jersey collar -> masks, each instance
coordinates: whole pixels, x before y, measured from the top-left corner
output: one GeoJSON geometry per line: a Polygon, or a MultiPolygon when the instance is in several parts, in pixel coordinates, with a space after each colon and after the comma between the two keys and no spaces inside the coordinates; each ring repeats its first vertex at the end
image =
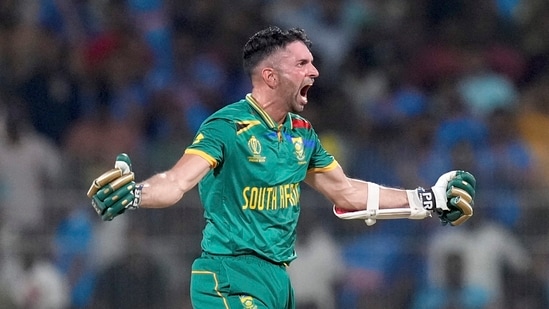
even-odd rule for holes
{"type": "MultiPolygon", "coordinates": [[[[275,129],[275,130],[278,128],[278,124],[272,118],[272,117],[268,115],[251,94],[252,93],[250,93],[246,95],[246,100],[258,113],[264,120],[270,128],[275,129]]],[[[286,117],[286,121],[287,121],[289,117],[286,117]]]]}

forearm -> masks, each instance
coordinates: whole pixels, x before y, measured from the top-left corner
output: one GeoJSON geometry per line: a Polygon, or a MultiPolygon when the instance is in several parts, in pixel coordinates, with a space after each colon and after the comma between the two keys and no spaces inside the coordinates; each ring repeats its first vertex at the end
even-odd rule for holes
{"type": "Polygon", "coordinates": [[[197,155],[189,155],[185,154],[171,169],[162,173],[159,173],[144,181],[139,185],[143,185],[140,207],[147,208],[163,208],[171,206],[178,202],[183,196],[187,192],[197,185],[200,180],[210,171],[210,163],[197,155]]]}
{"type": "Polygon", "coordinates": [[[416,190],[403,190],[394,188],[382,187],[375,183],[356,180],[351,180],[355,191],[359,195],[357,190],[364,190],[367,192],[365,202],[358,202],[364,205],[359,209],[347,208],[349,205],[335,203],[333,208],[335,215],[343,219],[364,219],[367,225],[374,225],[377,219],[397,219],[401,218],[420,219],[430,216],[430,213],[422,207],[416,190]]]}
{"type": "Polygon", "coordinates": [[[338,167],[328,172],[320,173],[309,173],[306,179],[306,183],[310,185],[326,197],[338,208],[347,211],[362,211],[368,208],[368,200],[372,201],[372,197],[376,197],[373,199],[379,207],[375,208],[384,209],[403,208],[408,206],[407,192],[404,190],[379,186],[379,190],[374,188],[376,192],[369,192],[372,188],[371,183],[363,180],[350,178],[346,176],[340,166],[338,167]]]}
{"type": "Polygon", "coordinates": [[[164,208],[176,204],[186,192],[193,188],[211,169],[211,162],[198,155],[190,155],[184,154],[180,160],[169,170],[155,175],[137,185],[134,180],[135,176],[131,169],[131,161],[127,154],[122,153],[117,156],[114,168],[102,174],[93,181],[87,194],[91,201],[94,208],[104,221],[110,221],[117,216],[123,213],[128,209],[147,208],[164,208]]]}
{"type": "Polygon", "coordinates": [[[457,170],[448,172],[440,176],[434,186],[426,189],[420,188],[409,190],[403,190],[391,188],[385,188],[373,183],[351,180],[355,187],[367,187],[367,200],[365,209],[354,210],[344,203],[334,203],[334,214],[343,219],[364,219],[367,225],[375,224],[377,219],[397,219],[401,218],[416,219],[422,219],[430,216],[435,212],[441,220],[443,224],[460,225],[473,215],[473,199],[475,192],[476,181],[473,175],[465,171],[457,170]]]}
{"type": "Polygon", "coordinates": [[[140,206],[142,208],[163,208],[171,206],[178,202],[189,189],[180,184],[173,174],[169,172],[162,172],[164,173],[159,173],[140,183],[139,185],[143,185],[140,206]]]}
{"type": "Polygon", "coordinates": [[[362,210],[367,209],[367,204],[369,200],[372,201],[372,195],[377,195],[374,199],[378,199],[379,209],[405,208],[409,206],[407,195],[405,190],[398,189],[379,186],[379,192],[370,192],[373,186],[368,186],[368,182],[355,179],[349,179],[351,186],[343,192],[340,196],[334,203],[337,207],[343,209],[351,211],[356,210],[362,210]]]}
{"type": "Polygon", "coordinates": [[[380,199],[379,208],[381,209],[404,208],[409,207],[408,194],[407,196],[406,190],[398,189],[394,188],[380,187],[380,199]]]}

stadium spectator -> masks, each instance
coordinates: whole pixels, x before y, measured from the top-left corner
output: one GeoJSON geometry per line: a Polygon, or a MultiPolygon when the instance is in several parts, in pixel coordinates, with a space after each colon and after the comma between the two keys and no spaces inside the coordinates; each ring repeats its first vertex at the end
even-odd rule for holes
{"type": "Polygon", "coordinates": [[[487,58],[484,53],[484,49],[472,47],[464,51],[464,56],[467,60],[464,65],[464,69],[459,76],[457,82],[457,90],[464,102],[468,107],[473,117],[483,118],[486,117],[497,108],[511,108],[516,106],[518,95],[517,90],[511,79],[506,76],[495,71],[489,66],[487,58]]]}
{"type": "Polygon", "coordinates": [[[45,235],[42,230],[28,229],[17,235],[14,241],[14,245],[11,253],[13,258],[8,260],[8,264],[3,266],[1,279],[2,277],[3,284],[9,284],[9,289],[17,308],[34,309],[66,309],[70,308],[69,293],[69,288],[65,277],[57,268],[51,260],[51,242],[48,235],[45,235]]]}
{"type": "Polygon", "coordinates": [[[537,188],[546,188],[549,184],[549,147],[546,146],[549,139],[549,78],[547,77],[532,84],[524,90],[520,103],[520,108],[517,114],[517,124],[520,137],[524,140],[533,153],[537,162],[536,169],[544,180],[535,184],[537,188]]]}
{"type": "MultiPolygon", "coordinates": [[[[448,287],[449,281],[456,279],[448,272],[447,261],[448,257],[456,254],[461,260],[460,265],[462,269],[461,273],[462,277],[459,281],[462,288],[475,290],[475,297],[467,300],[474,301],[476,306],[470,308],[505,308],[505,270],[515,273],[527,272],[532,266],[531,256],[519,237],[507,228],[499,223],[487,219],[485,210],[478,206],[475,215],[476,219],[465,228],[445,231],[438,230],[435,237],[428,239],[428,246],[426,254],[427,272],[427,280],[424,285],[429,289],[444,289],[448,287]],[[456,243],[460,243],[460,247],[452,246],[456,243]]],[[[448,297],[445,302],[451,301],[448,297]]]]}
{"type": "Polygon", "coordinates": [[[296,294],[297,308],[324,309],[330,309],[337,308],[338,303],[336,294],[337,288],[344,279],[344,267],[342,263],[334,263],[334,261],[340,261],[342,257],[339,245],[330,230],[329,218],[324,218],[318,214],[319,209],[304,209],[301,214],[298,231],[299,235],[296,247],[299,257],[287,270],[294,284],[294,289],[296,294]]]}
{"type": "Polygon", "coordinates": [[[465,262],[463,258],[459,252],[448,252],[447,255],[442,257],[440,262],[443,264],[441,268],[445,270],[445,281],[436,285],[420,286],[419,290],[412,303],[411,308],[416,309],[485,309],[489,308],[489,299],[488,292],[482,287],[472,285],[465,280],[464,273],[466,268],[464,264],[465,262]]]}
{"type": "Polygon", "coordinates": [[[498,108],[487,115],[488,133],[487,145],[476,158],[479,168],[478,180],[483,183],[483,190],[477,196],[479,204],[484,205],[484,209],[490,209],[494,214],[492,219],[515,231],[519,223],[523,218],[526,206],[525,202],[529,194],[523,193],[528,191],[541,181],[536,170],[537,163],[534,154],[526,141],[522,139],[517,128],[516,108],[498,108]]]}
{"type": "Polygon", "coordinates": [[[6,106],[6,117],[2,133],[2,147],[0,147],[0,182],[3,188],[0,197],[0,209],[1,227],[11,231],[16,234],[28,228],[38,229],[43,228],[45,232],[49,222],[47,215],[46,208],[52,206],[47,197],[47,190],[55,187],[60,183],[63,172],[61,162],[61,153],[52,140],[35,131],[30,122],[27,112],[25,102],[16,96],[9,96],[6,106]]]}
{"type": "MultiPolygon", "coordinates": [[[[62,217],[55,229],[53,236],[54,249],[52,259],[56,267],[66,279],[68,285],[70,300],[70,307],[74,309],[81,309],[88,308],[91,303],[91,299],[95,285],[96,270],[92,258],[95,256],[92,254],[94,237],[94,227],[90,210],[82,207],[66,208],[66,215],[62,217]]],[[[65,212],[59,212],[60,215],[65,212]]]]}
{"type": "Polygon", "coordinates": [[[271,2],[271,6],[266,9],[267,17],[270,21],[278,25],[286,27],[300,27],[308,30],[310,37],[315,42],[315,48],[320,68],[329,79],[337,76],[340,67],[351,45],[360,32],[362,26],[369,18],[374,19],[367,14],[375,14],[374,10],[368,7],[368,3],[362,3],[357,1],[339,0],[329,0],[320,2],[310,1],[277,1],[271,2]]]}
{"type": "Polygon", "coordinates": [[[160,308],[170,308],[167,298],[168,286],[164,266],[153,257],[145,241],[145,236],[138,226],[133,227],[128,239],[129,244],[125,254],[104,267],[99,273],[97,279],[97,283],[92,304],[92,308],[117,309],[137,309],[160,308]]]}

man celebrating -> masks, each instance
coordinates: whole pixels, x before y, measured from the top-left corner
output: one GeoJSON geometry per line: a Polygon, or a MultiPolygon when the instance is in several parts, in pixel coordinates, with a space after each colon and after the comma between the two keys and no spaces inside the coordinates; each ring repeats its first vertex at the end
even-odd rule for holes
{"type": "Polygon", "coordinates": [[[401,190],[347,177],[339,164],[323,147],[310,122],[298,115],[308,103],[307,94],[319,74],[314,64],[310,49],[311,43],[302,29],[282,30],[274,26],[255,33],[243,47],[243,65],[252,82],[252,90],[244,99],[220,109],[203,122],[191,144],[172,168],[136,184],[128,157],[123,154],[118,156],[114,168],[95,179],[88,193],[94,207],[103,220],[111,220],[128,209],[168,207],[175,204],[198,183],[206,224],[203,231],[202,254],[192,264],[191,297],[194,308],[267,308],[274,309],[295,308],[293,290],[285,267],[297,257],[294,250],[297,223],[300,210],[300,183],[305,182],[333,202],[333,213],[343,219],[360,219],[371,225],[378,219],[408,218],[421,220],[435,212],[444,224],[459,225],[471,217],[475,186],[475,178],[466,171],[453,171],[443,174],[432,188],[427,189],[401,190]]]}

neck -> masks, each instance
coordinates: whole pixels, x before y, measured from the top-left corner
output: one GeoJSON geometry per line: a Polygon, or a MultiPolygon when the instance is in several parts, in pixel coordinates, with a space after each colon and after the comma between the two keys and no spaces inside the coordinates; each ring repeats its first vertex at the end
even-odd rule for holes
{"type": "Polygon", "coordinates": [[[277,101],[259,93],[253,92],[252,91],[251,96],[255,103],[259,106],[276,122],[280,124],[284,121],[288,112],[287,110],[283,108],[281,104],[277,101]]]}

